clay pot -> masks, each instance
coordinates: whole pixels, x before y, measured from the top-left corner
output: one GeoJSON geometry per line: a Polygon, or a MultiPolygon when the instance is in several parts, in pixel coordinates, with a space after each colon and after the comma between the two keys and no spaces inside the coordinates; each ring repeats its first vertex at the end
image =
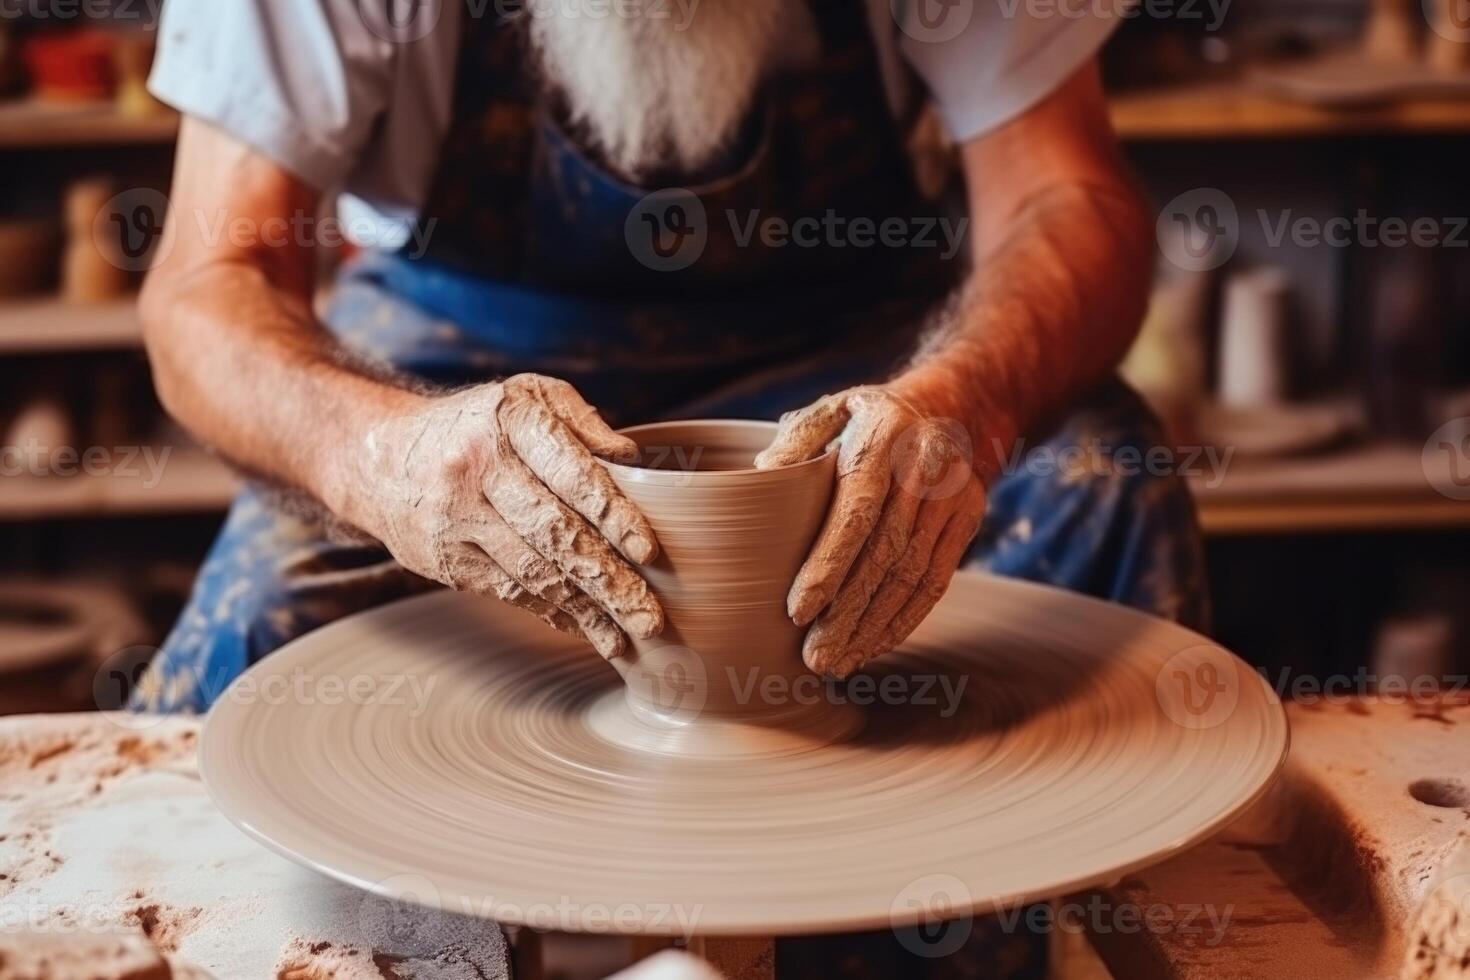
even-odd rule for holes
{"type": "Polygon", "coordinates": [[[623,430],[641,446],[641,467],[607,464],[617,484],[650,520],[660,543],[660,557],[643,572],[666,612],[666,628],[658,638],[633,641],[631,652],[613,661],[625,681],[626,706],[634,718],[610,719],[609,724],[641,744],[675,735],[687,744],[695,727],[712,736],[722,725],[751,723],[789,728],[815,724],[840,728],[848,722],[826,704],[800,705],[785,697],[774,704],[762,696],[763,684],[788,692],[796,680],[809,674],[800,656],[803,633],[786,614],[786,595],[821,527],[834,486],[836,454],[776,470],[756,471],[752,459],[775,437],[775,423],[736,421],[692,421],[654,424],[623,430]],[[631,720],[642,735],[627,728],[631,720]]]}

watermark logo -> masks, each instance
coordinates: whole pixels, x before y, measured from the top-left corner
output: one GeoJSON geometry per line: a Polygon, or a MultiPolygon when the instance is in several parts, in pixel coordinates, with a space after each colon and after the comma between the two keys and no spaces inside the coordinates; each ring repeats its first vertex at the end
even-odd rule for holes
{"type": "Polygon", "coordinates": [[[890,448],[890,456],[895,482],[907,493],[922,500],[947,499],[961,492],[968,485],[973,473],[973,455],[971,438],[965,426],[956,420],[945,418],[927,418],[906,428],[898,434],[890,448]]]}
{"type": "Polygon", "coordinates": [[[700,716],[708,699],[709,679],[703,659],[689,647],[668,643],[651,652],[641,654],[624,675],[624,682],[637,704],[655,714],[664,722],[677,725],[689,724],[700,716]]]}
{"type": "Polygon", "coordinates": [[[1161,251],[1170,263],[1187,271],[1209,271],[1224,265],[1234,254],[1239,244],[1240,230],[1238,214],[1234,201],[1219,188],[1204,187],[1190,190],[1175,197],[1164,206],[1156,221],[1156,237],[1161,251]]]}
{"type": "Polygon", "coordinates": [[[1233,715],[1241,694],[1238,667],[1234,657],[1225,650],[1209,644],[1202,644],[1185,649],[1171,656],[1156,675],[1156,698],[1165,715],[1176,724],[1190,730],[1210,729],[1221,725],[1233,715]]]}
{"type": "Polygon", "coordinates": [[[915,955],[926,958],[940,958],[951,955],[965,945],[973,930],[973,895],[964,882],[952,875],[939,873],[926,875],[911,882],[894,898],[890,908],[890,919],[895,937],[904,948],[915,955]]]}
{"type": "Polygon", "coordinates": [[[1421,453],[1421,466],[1426,479],[1438,493],[1452,500],[1470,501],[1470,416],[1450,420],[1435,430],[1425,443],[1421,453]]]}
{"type": "Polygon", "coordinates": [[[130,272],[141,272],[166,259],[172,248],[175,233],[166,220],[170,203],[164,194],[151,188],[133,188],[113,196],[95,215],[92,228],[93,241],[99,253],[117,268],[130,272]]]}
{"type": "Polygon", "coordinates": [[[92,684],[93,701],[98,710],[117,713],[109,716],[114,723],[127,730],[141,731],[154,727],[167,718],[162,714],[126,712],[129,696],[143,684],[149,665],[158,654],[158,648],[144,645],[125,647],[107,657],[94,672],[92,684]]]}
{"type": "Polygon", "coordinates": [[[406,44],[418,41],[429,35],[439,23],[443,13],[444,0],[356,0],[360,16],[367,29],[380,39],[397,44],[406,44]]]}
{"type": "Polygon", "coordinates": [[[358,911],[358,922],[362,938],[376,948],[402,953],[434,948],[435,935],[444,933],[446,916],[440,912],[442,897],[436,886],[424,876],[413,874],[399,874],[381,881],[363,898],[358,911]]]}
{"type": "Polygon", "coordinates": [[[902,31],[913,39],[928,43],[940,43],[951,40],[963,32],[973,19],[974,11],[974,0],[890,0],[890,11],[894,20],[902,31]]]}
{"type": "Polygon", "coordinates": [[[687,268],[700,258],[708,242],[708,221],[704,205],[694,193],[681,188],[654,191],[642,198],[630,211],[625,222],[625,240],[634,258],[645,267],[659,272],[678,271],[687,268]]]}
{"type": "Polygon", "coordinates": [[[1441,38],[1450,42],[1464,44],[1470,43],[1470,0],[1421,0],[1421,5],[1426,21],[1433,32],[1441,38]]]}
{"type": "MultiPolygon", "coordinates": [[[[1463,968],[1463,952],[1470,944],[1470,874],[1447,875],[1431,885],[1430,890],[1421,903],[1415,937],[1408,950],[1409,961],[1414,967],[1413,975],[1438,976],[1437,966],[1443,966],[1445,976],[1453,976],[1463,968]]],[[[1406,970],[1404,975],[1412,975],[1406,970]]]]}

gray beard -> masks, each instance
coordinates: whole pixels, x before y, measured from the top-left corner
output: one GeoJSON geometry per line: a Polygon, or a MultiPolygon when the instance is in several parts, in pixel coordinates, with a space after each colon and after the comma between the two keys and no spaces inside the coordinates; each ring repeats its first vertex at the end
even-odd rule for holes
{"type": "Polygon", "coordinates": [[[569,118],[610,166],[632,180],[655,171],[697,172],[735,138],[768,71],[784,62],[802,60],[814,54],[816,41],[806,4],[795,0],[688,0],[682,4],[640,0],[625,5],[598,0],[533,0],[529,5],[531,42],[545,77],[564,97],[569,118]]]}

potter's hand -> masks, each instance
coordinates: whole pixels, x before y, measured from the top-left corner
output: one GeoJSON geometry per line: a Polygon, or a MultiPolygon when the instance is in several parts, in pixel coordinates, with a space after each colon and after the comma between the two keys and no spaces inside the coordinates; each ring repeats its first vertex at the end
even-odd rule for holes
{"type": "Polygon", "coordinates": [[[774,468],[819,456],[833,439],[840,437],[836,489],[826,522],[788,597],[788,613],[799,627],[812,623],[802,654],[809,669],[842,678],[903,641],[941,598],[978,527],[985,508],[985,493],[971,466],[968,437],[961,426],[932,418],[885,386],[864,386],[825,397],[805,409],[784,415],[774,443],[756,458],[757,468],[774,468]]]}
{"type": "Polygon", "coordinates": [[[529,611],[560,630],[585,637],[606,658],[623,652],[627,632],[644,639],[662,631],[664,613],[642,578],[617,552],[642,565],[656,557],[657,543],[648,521],[620,491],[594,455],[612,458],[636,457],[636,444],[614,432],[568,383],[528,374],[419,402],[415,408],[372,428],[359,464],[364,497],[347,517],[378,538],[405,568],[456,589],[494,596],[529,611]]]}

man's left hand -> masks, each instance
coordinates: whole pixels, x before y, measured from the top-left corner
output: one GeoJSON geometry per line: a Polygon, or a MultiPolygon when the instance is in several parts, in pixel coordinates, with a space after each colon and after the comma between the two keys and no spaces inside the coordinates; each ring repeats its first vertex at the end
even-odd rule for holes
{"type": "Polygon", "coordinates": [[[919,400],[888,385],[859,387],[824,397],[804,409],[783,415],[775,442],[756,458],[757,468],[773,468],[817,457],[838,439],[837,487],[824,525],[788,596],[788,613],[798,626],[811,625],[803,647],[804,662],[814,671],[843,679],[906,639],[941,598],[980,525],[985,508],[985,489],[974,471],[968,431],[957,421],[931,416],[919,400]]]}

